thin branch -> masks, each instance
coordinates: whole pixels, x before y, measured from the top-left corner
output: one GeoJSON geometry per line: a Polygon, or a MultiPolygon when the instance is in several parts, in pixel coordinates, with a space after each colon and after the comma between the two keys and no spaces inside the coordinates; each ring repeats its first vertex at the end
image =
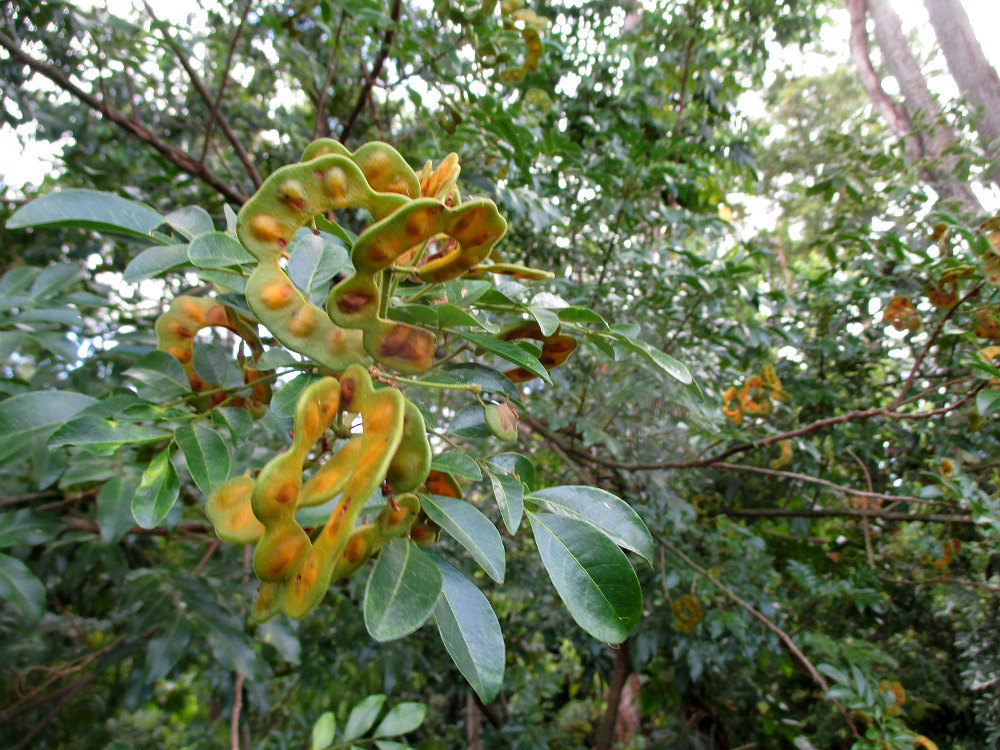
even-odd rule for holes
{"type": "Polygon", "coordinates": [[[867,0],[845,0],[850,17],[850,49],[862,84],[872,101],[882,114],[891,131],[898,137],[906,137],[910,131],[910,124],[905,112],[892,101],[881,85],[881,80],[871,64],[869,41],[866,25],[867,15],[867,0]]]}
{"type": "Polygon", "coordinates": [[[155,25],[159,26],[164,42],[173,51],[179,62],[187,74],[193,86],[210,110],[210,117],[215,119],[243,165],[244,169],[255,188],[259,188],[263,181],[253,162],[242,143],[222,111],[217,106],[206,86],[191,64],[189,59],[180,44],[176,42],[170,34],[166,25],[157,19],[149,3],[144,0],[145,6],[155,25]]]}
{"type": "Polygon", "coordinates": [[[233,702],[230,719],[230,750],[240,750],[239,732],[240,716],[242,705],[242,695],[244,679],[243,673],[237,672],[234,679],[233,690],[233,702]]]}
{"type": "Polygon", "coordinates": [[[223,67],[219,77],[219,84],[217,93],[210,106],[209,120],[206,124],[202,151],[198,161],[204,163],[209,149],[212,132],[215,124],[220,115],[220,106],[229,78],[229,73],[237,44],[240,38],[254,0],[247,0],[243,10],[236,30],[228,46],[227,52],[223,67]]]}
{"type": "Polygon", "coordinates": [[[401,0],[393,0],[390,15],[391,22],[384,32],[379,52],[370,74],[366,76],[357,100],[341,132],[339,141],[346,142],[361,112],[364,108],[375,82],[381,73],[392,43],[396,27],[399,20],[401,8],[401,0]]]}
{"type": "Polygon", "coordinates": [[[629,638],[618,646],[609,691],[607,708],[595,733],[593,750],[610,750],[614,739],[614,732],[617,722],[623,692],[629,672],[631,648],[629,638]]]}
{"type": "Polygon", "coordinates": [[[315,106],[315,119],[313,135],[313,140],[329,135],[329,124],[326,117],[327,94],[332,82],[336,68],[341,44],[342,34],[346,18],[346,11],[342,11],[335,38],[334,44],[328,57],[323,85],[320,90],[317,102],[315,106]]]}
{"type": "Polygon", "coordinates": [[[707,570],[699,565],[662,535],[657,535],[658,541],[674,555],[713,584],[727,597],[767,627],[781,642],[829,700],[834,704],[852,733],[858,737],[858,730],[840,700],[828,696],[829,684],[808,658],[797,646],[788,634],[765,615],[740,597],[707,570]]]}
{"type": "MultiPolygon", "coordinates": [[[[876,568],[873,546],[870,519],[867,515],[862,518],[862,523],[866,552],[866,556],[869,568],[872,569],[876,568]]],[[[848,448],[847,451],[861,468],[865,476],[869,492],[873,491],[873,482],[871,473],[867,466],[860,458],[853,449],[848,448]]]]}
{"type": "Polygon", "coordinates": [[[30,729],[13,748],[13,750],[23,750],[31,746],[33,741],[68,705],[78,694],[82,692],[96,680],[98,674],[91,672],[82,677],[65,691],[50,711],[38,721],[32,723],[30,729]]]}
{"type": "Polygon", "coordinates": [[[62,71],[27,54],[7,35],[0,31],[0,45],[15,59],[51,81],[61,89],[87,105],[121,128],[153,148],[182,171],[203,181],[229,200],[240,205],[246,201],[247,196],[226,183],[202,164],[198,163],[191,155],[168,144],[140,123],[134,121],[124,113],[80,88],[62,71]]]}
{"type": "Polygon", "coordinates": [[[975,520],[968,516],[936,514],[912,514],[900,512],[835,508],[815,508],[805,509],[783,508],[725,508],[714,512],[713,515],[723,515],[733,517],[761,517],[765,518],[782,517],[803,517],[807,518],[830,517],[876,518],[894,521],[942,523],[950,524],[976,524],[975,520]]]}
{"type": "Polygon", "coordinates": [[[995,585],[979,581],[947,578],[948,577],[936,577],[918,580],[906,579],[895,579],[883,576],[882,578],[885,582],[900,585],[929,585],[936,584],[957,585],[983,589],[984,590],[994,592],[1000,592],[1000,585],[995,585]]]}

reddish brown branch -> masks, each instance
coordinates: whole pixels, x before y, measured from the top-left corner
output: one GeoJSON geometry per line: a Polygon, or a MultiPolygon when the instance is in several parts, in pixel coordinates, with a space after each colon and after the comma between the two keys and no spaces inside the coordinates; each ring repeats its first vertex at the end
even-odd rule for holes
{"type": "Polygon", "coordinates": [[[229,185],[186,152],[171,146],[148,129],[108,103],[80,88],[62,71],[27,54],[7,35],[0,31],[0,45],[15,59],[46,78],[108,120],[153,148],[182,171],[203,181],[229,200],[240,205],[248,199],[243,193],[229,185]]]}
{"type": "Polygon", "coordinates": [[[370,73],[366,76],[357,100],[341,132],[340,141],[346,142],[355,124],[358,117],[363,110],[373,87],[381,72],[388,55],[395,32],[396,25],[399,20],[401,8],[401,0],[394,0],[390,12],[391,23],[385,30],[378,55],[370,73]]]}
{"type": "Polygon", "coordinates": [[[326,114],[327,94],[332,83],[338,60],[343,30],[346,19],[346,11],[342,11],[335,38],[327,63],[323,84],[319,92],[315,108],[315,119],[313,135],[313,140],[329,135],[329,125],[326,114]]]}
{"type": "Polygon", "coordinates": [[[240,16],[240,20],[236,30],[228,46],[226,57],[220,76],[218,90],[214,99],[210,105],[209,119],[206,124],[202,151],[198,161],[204,164],[210,145],[210,141],[214,126],[220,115],[220,107],[229,79],[229,73],[237,44],[241,36],[254,0],[247,0],[240,16]]]}
{"type": "Polygon", "coordinates": [[[883,520],[917,522],[968,524],[976,524],[970,516],[935,514],[912,514],[900,512],[835,508],[815,508],[807,509],[785,508],[724,508],[713,514],[735,517],[760,517],[764,518],[785,517],[803,517],[807,518],[830,517],[878,518],[883,520]]]}

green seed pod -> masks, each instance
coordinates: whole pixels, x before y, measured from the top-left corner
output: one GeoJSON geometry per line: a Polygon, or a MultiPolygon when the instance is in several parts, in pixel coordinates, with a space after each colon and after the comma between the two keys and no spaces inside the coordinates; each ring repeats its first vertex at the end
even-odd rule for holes
{"type": "Polygon", "coordinates": [[[388,468],[386,479],[394,492],[409,492],[423,484],[430,470],[431,458],[431,449],[427,437],[425,422],[419,409],[411,401],[405,401],[405,407],[402,440],[388,468]]]}

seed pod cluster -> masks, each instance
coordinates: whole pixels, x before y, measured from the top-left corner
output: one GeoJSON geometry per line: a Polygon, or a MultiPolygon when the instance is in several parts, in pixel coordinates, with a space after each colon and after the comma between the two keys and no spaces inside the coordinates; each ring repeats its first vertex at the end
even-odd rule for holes
{"type": "MultiPolygon", "coordinates": [[[[251,350],[253,360],[257,360],[262,352],[261,344],[254,329],[230,310],[211,298],[182,295],[173,300],[166,312],[159,316],[154,325],[158,348],[176,358],[183,366],[193,391],[200,392],[215,389],[219,384],[208,383],[197,374],[193,363],[195,337],[200,330],[210,327],[223,327],[235,333],[245,341],[251,350]]],[[[202,410],[209,409],[226,401],[234,406],[246,408],[256,419],[263,416],[271,399],[271,388],[268,382],[255,382],[269,377],[272,373],[259,371],[250,364],[242,362],[244,384],[253,385],[249,396],[232,398],[222,391],[196,400],[195,404],[202,410]]]]}

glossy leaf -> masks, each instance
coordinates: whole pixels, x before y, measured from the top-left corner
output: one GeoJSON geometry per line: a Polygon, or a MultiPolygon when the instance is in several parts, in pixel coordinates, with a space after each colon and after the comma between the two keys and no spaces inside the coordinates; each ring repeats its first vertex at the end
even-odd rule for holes
{"type": "Polygon", "coordinates": [[[519,480],[512,476],[504,474],[487,473],[505,525],[511,534],[516,533],[524,511],[524,487],[519,480]]]}
{"type": "Polygon", "coordinates": [[[369,578],[365,591],[363,608],[365,623],[369,633],[375,640],[383,642],[400,638],[414,631],[424,623],[432,612],[441,589],[441,576],[435,565],[425,552],[415,545],[405,540],[395,540],[383,547],[369,578]]]}
{"type": "Polygon", "coordinates": [[[313,726],[311,736],[311,750],[323,750],[331,745],[334,739],[336,730],[336,720],[333,712],[327,711],[322,714],[313,726]]]}
{"type": "Polygon", "coordinates": [[[41,581],[19,559],[0,553],[0,599],[5,599],[21,611],[26,619],[33,622],[41,618],[45,608],[45,590],[41,581]]]}
{"type": "Polygon", "coordinates": [[[356,705],[350,713],[345,723],[343,737],[346,742],[359,738],[370,730],[382,709],[386,699],[385,694],[374,694],[368,696],[356,705]]]}
{"type": "Polygon", "coordinates": [[[39,513],[29,509],[21,510],[0,514],[0,548],[22,545],[32,546],[45,543],[54,538],[63,527],[53,516],[39,513]]]}
{"type": "Polygon", "coordinates": [[[550,511],[585,521],[602,531],[619,546],[634,551],[652,564],[653,541],[648,528],[632,507],[616,496],[602,489],[586,486],[557,486],[536,491],[530,496],[544,501],[550,511]]]}
{"type": "Polygon", "coordinates": [[[493,523],[473,505],[462,500],[440,495],[421,495],[421,507],[433,521],[463,546],[490,577],[498,583],[503,583],[505,572],[506,553],[499,533],[493,523]]]}
{"type": "Polygon", "coordinates": [[[489,602],[479,589],[455,568],[436,555],[434,560],[442,576],[442,593],[435,610],[435,622],[446,649],[456,665],[482,700],[487,703],[497,696],[503,679],[505,664],[505,646],[500,626],[489,602]]]}
{"type": "Polygon", "coordinates": [[[136,489],[136,482],[120,476],[114,476],[103,484],[96,497],[98,527],[103,540],[110,543],[118,541],[133,525],[134,521],[131,510],[130,504],[136,489]]]}
{"type": "Polygon", "coordinates": [[[125,199],[113,193],[84,189],[67,189],[41,196],[20,208],[6,221],[8,229],[19,229],[27,227],[79,227],[101,232],[148,239],[152,230],[164,222],[164,217],[145,204],[125,199]]]}
{"type": "Polygon", "coordinates": [[[434,469],[479,482],[482,478],[482,473],[476,460],[466,453],[456,450],[448,450],[434,456],[430,466],[434,469]]]}
{"type": "Polygon", "coordinates": [[[461,331],[455,331],[456,335],[460,336],[481,348],[529,371],[548,383],[552,383],[547,371],[537,358],[529,354],[519,346],[511,342],[493,338],[483,334],[461,331]]]}
{"type": "Polygon", "coordinates": [[[190,264],[187,244],[174,244],[176,245],[155,246],[146,249],[133,258],[126,267],[123,274],[125,281],[133,283],[160,275],[164,272],[181,268],[190,264]]]}
{"type": "Polygon", "coordinates": [[[188,246],[188,258],[192,264],[199,268],[215,269],[256,263],[256,259],[233,237],[223,232],[209,232],[195,237],[188,246]]]}
{"type": "Polygon", "coordinates": [[[33,391],[17,395],[0,402],[0,432],[3,436],[3,444],[0,448],[0,461],[6,458],[23,448],[26,443],[36,436],[43,436],[71,418],[88,406],[97,402],[93,397],[70,391],[33,391]]]}
{"type": "Polygon", "coordinates": [[[411,732],[420,727],[426,717],[427,706],[419,702],[407,701],[395,705],[385,716],[372,733],[372,737],[393,737],[411,732]]]}
{"type": "Polygon", "coordinates": [[[165,449],[155,456],[147,467],[132,498],[131,505],[132,514],[139,526],[149,529],[158,526],[164,519],[176,501],[179,493],[179,480],[170,459],[170,449],[165,449]]]}
{"type": "Polygon", "coordinates": [[[218,433],[205,425],[198,423],[193,426],[185,425],[176,430],[174,438],[184,456],[187,467],[196,484],[203,493],[208,495],[220,484],[229,478],[231,467],[231,458],[229,449],[226,443],[218,433]]]}
{"type": "Polygon", "coordinates": [[[605,535],[586,522],[570,517],[529,511],[528,516],[541,559],[557,591],[576,622],[593,637],[609,643],[621,643],[639,620],[642,610],[642,595],[637,577],[623,551],[605,535]]]}

